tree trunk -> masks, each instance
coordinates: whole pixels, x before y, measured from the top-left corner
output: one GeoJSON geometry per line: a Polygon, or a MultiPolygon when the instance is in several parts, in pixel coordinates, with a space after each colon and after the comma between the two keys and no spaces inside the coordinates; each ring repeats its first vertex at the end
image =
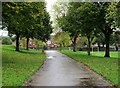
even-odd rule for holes
{"type": "Polygon", "coordinates": [[[73,43],[73,52],[76,52],[76,38],[78,37],[75,37],[73,43]]]}
{"type": "Polygon", "coordinates": [[[60,52],[62,49],[62,44],[60,42],[60,52]]]}
{"type": "Polygon", "coordinates": [[[110,57],[109,50],[109,45],[110,35],[108,34],[106,34],[105,37],[106,48],[105,52],[105,56],[103,57],[110,57]]]}
{"type": "Polygon", "coordinates": [[[29,37],[27,37],[26,48],[26,50],[29,50],[29,37]]]}
{"type": "Polygon", "coordinates": [[[100,43],[98,43],[98,46],[100,52],[100,43]]]}
{"type": "Polygon", "coordinates": [[[102,44],[103,49],[105,44],[103,43],[102,43],[102,44]]]}
{"type": "Polygon", "coordinates": [[[88,55],[90,55],[90,37],[88,35],[87,39],[88,37],[88,55]]]}
{"type": "Polygon", "coordinates": [[[19,39],[20,35],[18,34],[16,34],[16,51],[20,51],[19,48],[19,39]]]}
{"type": "Polygon", "coordinates": [[[116,43],[115,45],[116,51],[118,51],[118,47],[116,43]]]}
{"type": "Polygon", "coordinates": [[[62,41],[63,47],[65,47],[65,43],[63,42],[62,41]]]}

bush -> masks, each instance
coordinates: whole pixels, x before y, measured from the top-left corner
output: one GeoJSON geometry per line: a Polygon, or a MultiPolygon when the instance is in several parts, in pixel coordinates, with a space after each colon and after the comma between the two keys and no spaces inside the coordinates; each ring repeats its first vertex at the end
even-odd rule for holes
{"type": "Polygon", "coordinates": [[[0,40],[2,40],[2,44],[4,44],[8,45],[12,44],[12,41],[10,37],[0,37],[0,40]]]}

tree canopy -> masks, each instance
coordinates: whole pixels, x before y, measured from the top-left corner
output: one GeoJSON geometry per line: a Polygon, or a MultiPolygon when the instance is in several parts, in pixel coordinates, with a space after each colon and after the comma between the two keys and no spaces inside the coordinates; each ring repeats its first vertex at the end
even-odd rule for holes
{"type": "Polygon", "coordinates": [[[40,39],[44,41],[49,38],[49,36],[52,31],[52,29],[50,19],[49,13],[46,10],[46,6],[45,2],[38,2],[40,3],[36,2],[3,2],[2,5],[2,18],[3,16],[2,20],[3,18],[4,27],[6,27],[9,32],[9,33],[17,35],[16,36],[16,51],[19,51],[19,40],[20,36],[26,37],[27,39],[27,50],[28,48],[28,44],[29,38],[35,38],[40,39]]]}
{"type": "MultiPolygon", "coordinates": [[[[119,4],[120,2],[70,2],[67,7],[68,8],[66,14],[64,14],[57,19],[59,27],[61,27],[63,31],[67,31],[70,35],[72,37],[74,37],[74,40],[76,40],[75,37],[76,39],[80,35],[86,36],[88,40],[88,55],[90,55],[90,45],[94,37],[100,35],[104,34],[105,42],[106,46],[105,57],[109,57],[109,50],[110,36],[112,35],[113,31],[119,28],[119,14],[118,16],[120,9],[119,4]]],[[[75,48],[75,42],[75,41],[73,42],[75,48]]],[[[75,51],[75,49],[74,47],[74,50],[72,51],[75,51]]]]}

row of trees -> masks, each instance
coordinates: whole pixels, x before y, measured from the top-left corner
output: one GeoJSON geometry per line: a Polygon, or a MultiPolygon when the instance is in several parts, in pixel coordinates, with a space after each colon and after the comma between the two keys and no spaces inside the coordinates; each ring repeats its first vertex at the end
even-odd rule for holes
{"type": "Polygon", "coordinates": [[[109,52],[109,50],[110,36],[114,33],[112,32],[118,29],[119,29],[120,25],[120,20],[119,22],[120,16],[120,2],[72,2],[64,4],[61,3],[54,6],[55,11],[61,15],[56,14],[56,20],[60,28],[64,31],[66,31],[70,33],[70,37],[74,38],[72,42],[73,42],[73,51],[75,51],[76,43],[76,38],[80,36],[86,36],[88,41],[88,55],[90,55],[90,49],[92,40],[93,42],[94,37],[101,36],[99,35],[104,35],[105,39],[106,49],[105,57],[110,57],[109,52]],[[67,6],[67,10],[66,8],[67,6]],[[65,6],[62,6],[63,5],[65,6]]]}
{"type": "Polygon", "coordinates": [[[29,38],[34,38],[39,39],[43,41],[47,41],[49,38],[49,36],[52,31],[51,23],[50,21],[50,17],[47,11],[46,10],[46,3],[44,2],[3,2],[2,5],[2,15],[3,25],[3,29],[6,28],[7,28],[7,29],[11,35],[16,35],[16,51],[19,51],[19,38],[22,37],[26,37],[27,41],[26,39],[26,48],[28,51],[28,46],[29,38]]]}

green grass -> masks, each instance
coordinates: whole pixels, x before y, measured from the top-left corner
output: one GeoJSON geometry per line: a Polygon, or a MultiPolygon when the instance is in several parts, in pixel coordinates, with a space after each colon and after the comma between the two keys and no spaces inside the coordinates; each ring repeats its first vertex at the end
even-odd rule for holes
{"type": "Polygon", "coordinates": [[[104,56],[104,52],[95,52],[91,53],[90,57],[89,55],[88,57],[87,52],[76,52],[65,50],[61,50],[63,51],[59,51],[64,54],[65,54],[70,57],[78,61],[79,61],[88,66],[93,70],[100,74],[104,76],[104,78],[105,78],[110,81],[115,85],[118,86],[118,52],[111,52],[111,58],[105,58],[104,56]]]}
{"type": "Polygon", "coordinates": [[[2,74],[2,85],[5,86],[22,86],[26,80],[28,80],[30,76],[34,74],[40,67],[44,62],[45,58],[46,58],[44,54],[42,54],[40,50],[32,50],[26,51],[28,50],[22,50],[22,52],[17,52],[15,51],[15,47],[13,46],[4,45],[4,46],[0,46],[0,48],[2,47],[2,67],[3,67],[2,71],[3,69],[2,74]]]}

